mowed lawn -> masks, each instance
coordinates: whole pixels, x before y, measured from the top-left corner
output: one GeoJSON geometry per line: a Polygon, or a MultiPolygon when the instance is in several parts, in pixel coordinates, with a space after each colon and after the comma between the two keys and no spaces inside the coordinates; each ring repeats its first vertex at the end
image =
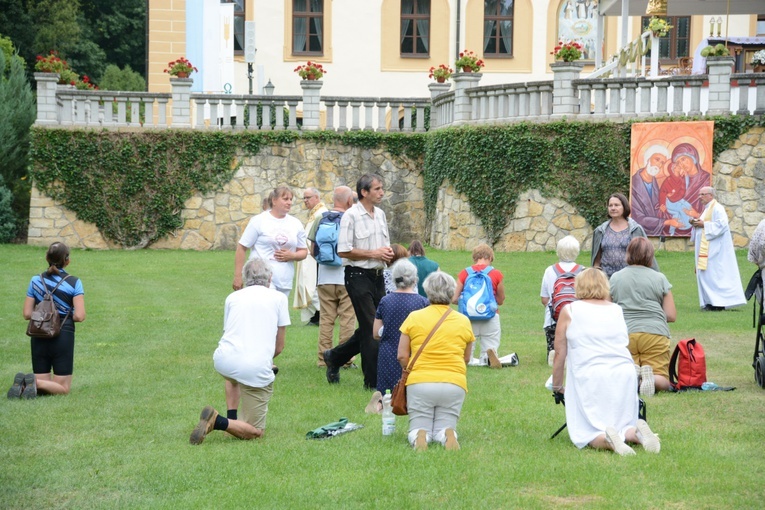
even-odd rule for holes
{"type": "MultiPolygon", "coordinates": [[[[648,400],[648,421],[662,439],[662,453],[622,458],[608,452],[575,449],[565,432],[553,440],[549,437],[564,421],[564,410],[543,386],[548,376],[539,289],[544,268],[557,260],[554,253],[499,253],[494,265],[504,273],[508,298],[501,311],[503,333],[500,355],[517,352],[521,365],[496,371],[472,366],[468,371],[469,390],[459,425],[461,452],[447,452],[437,445],[417,455],[406,444],[407,419],[400,416],[394,436],[382,438],[380,417],[362,412],[370,394],[362,389],[361,370],[342,370],[340,385],[328,385],[323,370],[316,367],[317,328],[301,324],[298,310],[292,310],[285,351],[275,362],[280,366],[264,439],[244,443],[215,431],[199,446],[190,446],[187,439],[205,404],[225,411],[223,379],[213,370],[212,355],[221,333],[223,303],[231,288],[234,252],[143,251],[72,251],[70,271],[83,280],[88,320],[78,325],[72,393],[66,397],[47,397],[29,401],[0,400],[0,508],[563,508],[666,508],[679,509],[762,508],[765,494],[765,391],[756,386],[751,366],[755,335],[751,305],[722,313],[699,312],[692,253],[659,253],[657,259],[673,286],[679,319],[671,327],[674,340],[695,336],[707,350],[708,379],[722,386],[737,386],[736,391],[660,394],[648,400]],[[364,425],[363,429],[326,441],[305,440],[305,432],[342,417],[364,425]]],[[[0,378],[5,392],[17,371],[31,371],[29,344],[20,312],[30,276],[45,269],[44,248],[0,245],[5,272],[0,310],[0,378]]],[[[470,263],[470,253],[427,250],[428,255],[453,275],[470,263]]],[[[737,257],[745,283],[754,269],[742,250],[737,257]]],[[[583,253],[578,262],[589,263],[589,253],[583,253]]]]}

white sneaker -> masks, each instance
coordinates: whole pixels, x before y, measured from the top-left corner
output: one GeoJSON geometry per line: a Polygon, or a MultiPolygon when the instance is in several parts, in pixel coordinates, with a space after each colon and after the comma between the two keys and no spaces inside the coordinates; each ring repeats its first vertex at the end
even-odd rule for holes
{"type": "Polygon", "coordinates": [[[551,350],[548,353],[547,361],[549,366],[553,366],[554,362],[555,354],[555,349],[551,350]]]}
{"type": "Polygon", "coordinates": [[[617,432],[613,427],[608,427],[605,431],[606,440],[612,447],[614,451],[618,454],[622,456],[629,455],[636,455],[635,451],[628,445],[623,441],[617,432]]]}
{"type": "Polygon", "coordinates": [[[498,358],[499,363],[503,366],[517,366],[519,363],[519,359],[516,353],[512,353],[505,356],[498,358]]]}
{"type": "Polygon", "coordinates": [[[482,360],[478,358],[471,358],[470,362],[468,362],[468,366],[487,366],[488,364],[487,362],[482,360]]]}
{"type": "Polygon", "coordinates": [[[645,397],[652,397],[655,393],[655,383],[654,379],[653,370],[650,365],[646,365],[641,367],[640,371],[641,373],[639,391],[640,396],[645,397]]]}
{"type": "Polygon", "coordinates": [[[649,426],[645,420],[639,419],[637,422],[637,437],[646,452],[655,453],[660,453],[660,440],[657,434],[653,433],[649,426]]]}

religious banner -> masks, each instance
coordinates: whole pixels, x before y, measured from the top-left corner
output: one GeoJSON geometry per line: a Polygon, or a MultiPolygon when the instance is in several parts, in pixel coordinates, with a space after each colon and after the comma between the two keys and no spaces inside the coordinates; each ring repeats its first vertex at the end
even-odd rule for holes
{"type": "Polygon", "coordinates": [[[602,41],[597,41],[598,24],[602,18],[598,17],[598,0],[565,0],[560,6],[558,13],[558,41],[567,42],[578,42],[582,47],[582,60],[595,60],[597,46],[602,46],[602,41]]]}
{"type": "Polygon", "coordinates": [[[711,186],[713,161],[713,139],[714,121],[695,121],[693,122],[639,123],[633,124],[631,133],[630,196],[631,217],[642,226],[649,236],[689,237],[691,232],[690,218],[699,216],[704,207],[697,194],[703,186],[711,186]]]}

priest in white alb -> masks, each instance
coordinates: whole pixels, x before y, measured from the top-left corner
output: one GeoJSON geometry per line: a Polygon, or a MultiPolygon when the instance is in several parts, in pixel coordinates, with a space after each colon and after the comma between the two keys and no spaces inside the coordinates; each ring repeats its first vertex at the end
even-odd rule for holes
{"type": "Polygon", "coordinates": [[[692,237],[695,244],[695,252],[696,272],[700,304],[703,310],[716,311],[746,304],[726,211],[723,206],[717,202],[715,189],[711,187],[702,187],[699,192],[699,197],[705,208],[699,217],[690,221],[693,228],[692,237]]]}
{"type": "MultiPolygon", "coordinates": [[[[301,310],[301,320],[310,325],[319,326],[319,301],[317,289],[317,264],[310,251],[305,260],[298,262],[296,268],[296,275],[295,294],[292,306],[301,310]]],[[[314,188],[306,188],[303,193],[304,208],[309,211],[305,229],[306,235],[316,219],[329,210],[321,199],[319,191],[314,188]]]]}

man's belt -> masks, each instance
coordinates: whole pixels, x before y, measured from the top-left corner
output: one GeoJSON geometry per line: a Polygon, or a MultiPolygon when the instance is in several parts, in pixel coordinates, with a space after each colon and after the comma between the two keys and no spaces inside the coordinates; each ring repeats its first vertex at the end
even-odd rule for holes
{"type": "Polygon", "coordinates": [[[384,268],[376,268],[370,269],[354,266],[346,266],[351,271],[365,274],[369,276],[380,277],[383,275],[384,268]]]}

